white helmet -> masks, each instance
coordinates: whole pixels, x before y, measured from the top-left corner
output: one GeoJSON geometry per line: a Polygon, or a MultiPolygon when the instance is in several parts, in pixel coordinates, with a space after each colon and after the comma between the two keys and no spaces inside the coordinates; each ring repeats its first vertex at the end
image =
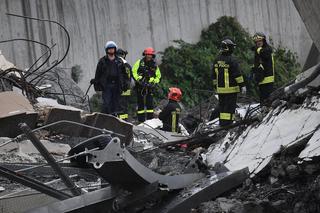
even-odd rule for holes
{"type": "Polygon", "coordinates": [[[107,42],[106,42],[105,46],[105,50],[112,48],[118,49],[117,48],[117,44],[113,41],[109,41],[107,42]]]}

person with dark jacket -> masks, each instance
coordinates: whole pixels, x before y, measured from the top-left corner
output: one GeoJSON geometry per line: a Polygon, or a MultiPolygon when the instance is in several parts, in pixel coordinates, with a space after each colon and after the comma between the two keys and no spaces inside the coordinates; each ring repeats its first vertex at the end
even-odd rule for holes
{"type": "Polygon", "coordinates": [[[120,58],[116,56],[116,51],[117,47],[116,43],[112,41],[108,41],[105,46],[106,56],[102,57],[98,62],[94,79],[91,79],[90,83],[95,85],[94,86],[95,91],[102,91],[102,97],[103,103],[102,108],[102,112],[107,114],[111,114],[117,116],[119,109],[119,101],[121,92],[127,90],[128,86],[127,82],[124,81],[122,73],[124,68],[123,63],[120,58]]]}
{"type": "Polygon", "coordinates": [[[181,112],[181,108],[179,104],[179,101],[180,103],[182,97],[182,93],[180,89],[175,87],[171,87],[173,88],[169,88],[169,92],[168,97],[169,102],[159,114],[158,118],[162,121],[163,125],[162,130],[172,132],[180,132],[179,127],[179,116],[181,112]]]}
{"type": "Polygon", "coordinates": [[[156,63],[155,58],[155,52],[153,48],[149,47],[143,51],[143,58],[138,60],[134,65],[132,69],[133,78],[136,82],[137,100],[138,109],[137,112],[138,121],[143,122],[147,119],[152,119],[154,111],[153,106],[153,94],[156,86],[160,81],[161,77],[161,73],[159,68],[156,63]]]}
{"type": "Polygon", "coordinates": [[[121,94],[119,104],[120,104],[120,108],[118,116],[120,119],[127,120],[129,116],[129,99],[132,93],[131,89],[133,80],[132,77],[132,73],[131,69],[132,69],[131,65],[126,61],[126,56],[128,53],[127,51],[120,48],[118,49],[117,50],[117,55],[120,59],[122,62],[124,66],[124,69],[121,69],[125,72],[122,72],[123,80],[129,85],[127,90],[123,91],[121,94]]]}
{"type": "Polygon", "coordinates": [[[220,126],[226,126],[232,124],[235,117],[235,113],[237,98],[237,94],[241,91],[244,95],[246,92],[246,88],[244,83],[244,79],[240,71],[239,65],[235,58],[232,55],[234,49],[236,45],[231,39],[227,38],[222,40],[220,48],[220,54],[215,60],[213,64],[213,70],[212,75],[213,83],[219,98],[219,122],[220,126]]]}
{"type": "Polygon", "coordinates": [[[273,91],[273,85],[275,80],[274,73],[274,62],[272,50],[271,46],[267,43],[265,34],[258,32],[253,37],[253,39],[255,43],[255,47],[251,48],[253,49],[255,55],[254,60],[254,65],[252,69],[253,75],[256,82],[258,84],[260,96],[260,102],[261,106],[267,104],[265,103],[268,98],[273,91]]]}

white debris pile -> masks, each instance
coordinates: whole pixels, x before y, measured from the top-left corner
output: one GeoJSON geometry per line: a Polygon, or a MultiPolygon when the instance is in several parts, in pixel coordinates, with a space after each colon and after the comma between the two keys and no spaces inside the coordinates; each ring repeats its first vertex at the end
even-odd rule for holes
{"type": "MultiPolygon", "coordinates": [[[[163,126],[163,124],[161,120],[157,118],[153,118],[155,119],[146,120],[144,123],[139,124],[139,126],[153,129],[161,129],[163,126]]],[[[189,134],[186,129],[183,125],[179,123],[179,127],[181,132],[181,135],[186,136],[190,135],[189,134]]]]}
{"type": "Polygon", "coordinates": [[[260,171],[270,162],[272,155],[284,147],[288,147],[303,139],[304,138],[314,134],[314,138],[309,141],[310,145],[306,147],[306,150],[301,153],[301,158],[308,157],[311,153],[314,157],[314,154],[320,155],[320,149],[316,147],[317,136],[319,133],[313,134],[320,124],[320,100],[316,97],[310,98],[312,99],[307,98],[302,106],[293,110],[279,107],[270,112],[263,120],[260,124],[249,126],[240,136],[233,139],[233,135],[228,134],[221,142],[211,145],[206,155],[207,163],[212,166],[219,162],[224,163],[226,167],[232,171],[236,171],[245,167],[249,167],[250,172],[254,175],[260,171]]]}
{"type": "Polygon", "coordinates": [[[15,65],[12,63],[6,60],[6,59],[2,53],[0,49],[0,70],[6,70],[11,68],[15,68],[15,65]]]}

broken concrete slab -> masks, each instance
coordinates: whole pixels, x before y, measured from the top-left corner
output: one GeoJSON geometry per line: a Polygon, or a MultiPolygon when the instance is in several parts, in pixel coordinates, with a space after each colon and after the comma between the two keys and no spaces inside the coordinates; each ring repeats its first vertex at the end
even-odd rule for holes
{"type": "Polygon", "coordinates": [[[68,110],[78,111],[83,112],[83,110],[72,106],[64,105],[58,103],[57,100],[49,98],[39,97],[36,100],[39,102],[35,105],[38,107],[43,108],[56,108],[68,110]]]}
{"type": "Polygon", "coordinates": [[[222,174],[214,175],[209,178],[205,178],[193,183],[193,184],[180,192],[175,198],[171,200],[165,205],[160,207],[162,209],[154,212],[164,213],[185,212],[190,212],[192,208],[195,208],[200,205],[200,203],[208,201],[215,198],[231,189],[236,187],[242,184],[249,176],[249,172],[248,168],[244,168],[244,169],[237,171],[233,173],[226,173],[222,174]]]}
{"type": "MultiPolygon", "coordinates": [[[[318,65],[316,65],[312,67],[300,74],[296,77],[296,82],[298,82],[302,80],[307,78],[308,77],[314,72],[318,65]]],[[[320,85],[320,76],[317,77],[308,84],[309,87],[319,87],[320,85]]]]}
{"type": "MultiPolygon", "coordinates": [[[[41,140],[41,142],[46,148],[49,152],[51,154],[63,156],[67,155],[71,148],[68,144],[53,143],[47,140],[41,140]]],[[[29,140],[25,140],[18,143],[18,150],[23,153],[26,154],[39,154],[38,150],[37,150],[29,140]]]]}
{"type": "MultiPolygon", "coordinates": [[[[80,112],[80,110],[73,110],[57,108],[49,108],[45,118],[44,119],[44,125],[50,124],[58,121],[65,120],[71,121],[79,123],[82,123],[80,112]]],[[[48,129],[55,132],[55,133],[59,133],[71,136],[75,136],[79,135],[79,131],[82,129],[80,127],[75,125],[69,124],[59,124],[52,127],[49,127],[48,129]]]]}
{"type": "Polygon", "coordinates": [[[19,127],[18,126],[19,123],[25,122],[30,128],[34,129],[36,126],[37,121],[38,113],[34,112],[35,113],[24,113],[16,114],[9,116],[1,118],[0,119],[0,137],[8,137],[13,138],[17,136],[22,133],[19,127]]]}
{"type": "Polygon", "coordinates": [[[240,169],[241,167],[248,166],[251,173],[254,175],[261,171],[270,161],[274,153],[278,152],[281,148],[289,146],[302,140],[314,132],[320,123],[320,114],[318,110],[320,107],[320,99],[313,97],[312,99],[308,100],[299,108],[292,110],[277,108],[269,113],[258,126],[249,126],[240,136],[233,140],[228,136],[224,139],[222,143],[213,145],[209,150],[207,156],[207,161],[210,165],[214,165],[216,162],[220,162],[224,163],[226,167],[232,171],[240,169]]]}
{"type": "Polygon", "coordinates": [[[7,91],[5,92],[1,92],[0,95],[0,118],[8,117],[16,114],[27,113],[33,113],[35,112],[32,106],[27,98],[21,95],[11,91],[7,91]]]}
{"type": "Polygon", "coordinates": [[[0,137],[11,137],[11,138],[15,137],[21,133],[18,127],[19,122],[25,122],[32,128],[34,128],[36,124],[38,114],[34,110],[28,99],[21,95],[11,91],[7,91],[5,92],[1,92],[0,95],[0,137]]]}
{"type": "MultiPolygon", "coordinates": [[[[16,142],[12,142],[10,143],[9,143],[5,145],[0,147],[0,153],[6,153],[11,152],[17,150],[18,150],[18,144],[16,142]]],[[[7,137],[3,137],[1,138],[0,139],[0,144],[4,143],[12,139],[7,137]]]]}
{"type": "MultiPolygon", "coordinates": [[[[111,115],[109,115],[101,113],[92,113],[94,114],[89,114],[84,117],[84,124],[95,127],[112,131],[116,133],[122,134],[125,135],[125,138],[120,138],[122,142],[123,142],[128,145],[132,141],[133,137],[133,125],[118,118],[111,115]]],[[[92,137],[101,134],[101,132],[99,131],[83,127],[80,134],[81,137],[92,137]]]]}
{"type": "Polygon", "coordinates": [[[304,160],[306,161],[310,160],[315,157],[320,156],[320,142],[319,144],[320,138],[320,130],[317,130],[313,135],[309,141],[308,142],[304,150],[300,153],[299,158],[304,160]]]}
{"type": "Polygon", "coordinates": [[[45,213],[58,212],[62,213],[73,212],[88,212],[103,213],[112,208],[112,203],[113,205],[112,199],[116,197],[119,193],[118,189],[114,187],[107,187],[100,190],[89,192],[79,196],[72,197],[72,198],[61,201],[54,202],[47,205],[45,204],[41,207],[25,211],[27,213],[45,213]]]}
{"type": "Polygon", "coordinates": [[[15,193],[14,195],[5,197],[6,196],[1,196],[0,199],[0,213],[21,213],[27,211],[27,210],[39,207],[57,201],[57,199],[41,193],[37,193],[36,194],[34,190],[26,190],[19,193],[15,193]]]}

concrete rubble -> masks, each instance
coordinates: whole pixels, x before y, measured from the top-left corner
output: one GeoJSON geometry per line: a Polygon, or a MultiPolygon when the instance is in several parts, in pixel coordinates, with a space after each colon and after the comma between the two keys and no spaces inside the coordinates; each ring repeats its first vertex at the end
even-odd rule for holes
{"type": "Polygon", "coordinates": [[[0,129],[1,129],[0,133],[0,137],[14,137],[21,133],[17,125],[21,122],[25,122],[33,128],[35,127],[37,119],[37,114],[30,103],[25,97],[14,92],[6,91],[8,92],[0,92],[0,129]]]}
{"type": "MultiPolygon", "coordinates": [[[[6,60],[0,52],[0,212],[28,212],[32,213],[49,212],[144,212],[243,213],[301,213],[320,212],[320,112],[320,64],[313,66],[298,76],[295,81],[276,90],[270,97],[271,106],[267,108],[247,100],[238,105],[235,123],[227,127],[219,127],[218,119],[206,120],[214,109],[209,109],[211,102],[217,103],[217,99],[205,101],[182,116],[181,133],[173,133],[160,130],[162,124],[159,119],[149,120],[137,126],[113,116],[100,113],[89,113],[91,107],[86,102],[88,98],[64,70],[54,65],[41,73],[35,71],[31,73],[21,70],[6,60]],[[39,75],[45,77],[35,83],[39,75]],[[203,113],[204,107],[210,111],[203,113]]],[[[310,27],[312,20],[307,19],[308,27],[316,46],[319,46],[318,37],[310,27]]],[[[302,16],[306,16],[306,10],[302,3],[294,2],[302,16]]]]}
{"type": "MultiPolygon", "coordinates": [[[[93,114],[88,114],[83,110],[61,105],[52,100],[40,99],[38,104],[32,105],[25,100],[23,107],[10,109],[5,116],[12,117],[11,110],[24,110],[38,113],[37,123],[43,125],[51,124],[63,120],[67,120],[86,125],[107,129],[120,134],[128,135],[124,141],[128,149],[138,161],[147,168],[159,174],[171,176],[198,171],[203,172],[211,178],[216,174],[231,174],[240,169],[247,167],[250,174],[246,179],[239,182],[239,186],[234,190],[230,189],[223,197],[215,199],[212,193],[202,195],[194,192],[205,192],[205,178],[187,192],[188,188],[176,195],[178,199],[181,195],[183,199],[171,200],[161,205],[152,204],[152,209],[160,209],[164,212],[187,207],[184,203],[193,197],[207,197],[193,207],[195,212],[282,212],[291,205],[292,210],[286,212],[298,212],[302,209],[315,209],[319,207],[314,203],[318,198],[314,196],[318,193],[316,186],[320,170],[317,162],[319,154],[317,144],[319,132],[318,128],[320,119],[318,111],[320,107],[319,97],[316,95],[308,96],[300,103],[294,104],[284,101],[280,104],[274,106],[270,111],[265,113],[261,121],[226,131],[223,135],[219,132],[210,134],[208,142],[212,144],[208,149],[204,148],[172,146],[158,149],[161,144],[187,141],[199,134],[218,128],[213,120],[202,127],[202,133],[186,133],[182,135],[174,135],[157,129],[161,124],[157,119],[151,120],[139,126],[135,126],[131,124],[110,116],[97,113],[93,114]],[[310,200],[298,200],[298,190],[309,191],[310,200]],[[308,177],[306,184],[301,185],[301,181],[308,177]]],[[[57,160],[62,159],[68,154],[69,150],[84,139],[100,135],[98,130],[89,130],[84,127],[74,127],[70,124],[65,127],[61,126],[47,128],[36,134],[48,150],[57,160]]],[[[30,141],[25,139],[0,147],[2,163],[45,163],[44,159],[32,145],[30,141]]],[[[245,119],[248,110],[254,110],[255,106],[242,105],[238,110],[239,119],[245,119]]],[[[14,189],[20,191],[25,187],[3,184],[3,193],[11,193],[14,189]]],[[[75,181],[83,180],[85,184],[99,180],[99,174],[89,178],[79,176],[75,181]]],[[[7,210],[13,210],[10,198],[3,204],[7,210]]],[[[40,205],[31,198],[32,208],[45,205],[40,205]]],[[[54,176],[46,174],[46,181],[53,180],[54,176]]],[[[49,200],[47,208],[54,203],[59,201],[49,200]]],[[[1,143],[8,141],[11,138],[1,138],[1,143]]],[[[261,112],[256,111],[252,116],[260,116],[261,112]]],[[[137,207],[142,204],[133,203],[129,205],[137,207]]],[[[309,94],[313,94],[311,89],[309,94]]],[[[147,199],[142,196],[142,200],[147,199]]]]}

